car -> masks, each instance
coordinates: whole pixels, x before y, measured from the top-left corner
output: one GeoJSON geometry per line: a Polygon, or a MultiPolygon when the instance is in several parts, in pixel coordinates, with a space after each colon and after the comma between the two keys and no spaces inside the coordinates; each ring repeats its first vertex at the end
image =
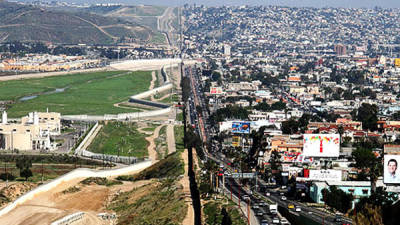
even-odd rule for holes
{"type": "Polygon", "coordinates": [[[263,212],[261,211],[256,211],[255,214],[257,216],[263,216],[263,212]]]}
{"type": "Polygon", "coordinates": [[[281,223],[280,222],[278,217],[274,217],[272,220],[272,223],[277,224],[281,223]]]}
{"type": "Polygon", "coordinates": [[[267,220],[262,220],[260,225],[269,225],[267,220]]]}
{"type": "Polygon", "coordinates": [[[301,212],[301,207],[300,206],[296,206],[295,209],[296,212],[301,212]]]}
{"type": "Polygon", "coordinates": [[[282,225],[290,225],[290,224],[287,219],[283,218],[282,218],[280,222],[282,225]]]}
{"type": "Polygon", "coordinates": [[[255,209],[259,209],[259,206],[257,205],[252,205],[252,208],[255,209]]]}
{"type": "Polygon", "coordinates": [[[271,195],[271,193],[270,192],[266,192],[265,194],[267,197],[271,195]]]}
{"type": "Polygon", "coordinates": [[[288,209],[294,209],[295,208],[294,204],[290,204],[292,203],[288,204],[288,209]]]}
{"type": "Polygon", "coordinates": [[[282,195],[281,200],[286,201],[287,199],[287,197],[285,196],[283,196],[282,195]]]}
{"type": "Polygon", "coordinates": [[[249,196],[247,195],[243,195],[243,199],[245,200],[249,199],[249,196]]]}
{"type": "Polygon", "coordinates": [[[284,194],[284,192],[280,192],[280,195],[283,196],[284,194]]]}

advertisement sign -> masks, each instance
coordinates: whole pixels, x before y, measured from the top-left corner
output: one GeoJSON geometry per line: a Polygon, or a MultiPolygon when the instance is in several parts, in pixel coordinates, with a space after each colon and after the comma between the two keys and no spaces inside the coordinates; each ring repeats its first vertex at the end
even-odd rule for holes
{"type": "Polygon", "coordinates": [[[297,158],[301,153],[297,152],[293,152],[285,151],[283,152],[281,152],[281,161],[286,162],[295,162],[297,158]]]}
{"type": "Polygon", "coordinates": [[[396,58],[395,61],[395,65],[396,67],[400,67],[400,58],[396,58]]]}
{"type": "Polygon", "coordinates": [[[341,181],[342,179],[342,171],[340,170],[310,170],[309,173],[309,178],[310,180],[329,181],[341,181]]]}
{"type": "Polygon", "coordinates": [[[313,157],[338,157],[339,155],[340,143],[340,138],[339,134],[304,134],[303,139],[303,154],[304,156],[313,157]]]}
{"type": "Polygon", "coordinates": [[[398,169],[398,165],[400,162],[400,155],[384,155],[384,183],[389,184],[400,184],[400,173],[398,169]]]}
{"type": "Polygon", "coordinates": [[[240,136],[233,136],[232,139],[232,146],[235,147],[239,147],[240,145],[240,136]]]}
{"type": "Polygon", "coordinates": [[[211,87],[210,90],[210,94],[213,95],[219,95],[223,94],[223,92],[222,87],[211,87]]]}
{"type": "Polygon", "coordinates": [[[232,122],[232,133],[234,133],[249,134],[250,132],[250,123],[248,122],[232,122]]]}

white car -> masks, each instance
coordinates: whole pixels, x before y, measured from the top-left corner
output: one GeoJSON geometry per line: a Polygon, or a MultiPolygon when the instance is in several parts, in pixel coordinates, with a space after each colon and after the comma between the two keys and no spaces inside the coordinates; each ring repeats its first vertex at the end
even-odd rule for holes
{"type": "Polygon", "coordinates": [[[280,223],[279,218],[276,217],[272,219],[272,223],[277,224],[279,224],[280,223]]]}
{"type": "Polygon", "coordinates": [[[297,206],[296,205],[295,211],[297,212],[301,212],[301,207],[297,206]]]}
{"type": "Polygon", "coordinates": [[[283,196],[282,195],[281,200],[286,201],[287,199],[287,197],[285,196],[283,196]]]}
{"type": "Polygon", "coordinates": [[[264,195],[269,196],[270,196],[270,192],[268,192],[264,195]]]}

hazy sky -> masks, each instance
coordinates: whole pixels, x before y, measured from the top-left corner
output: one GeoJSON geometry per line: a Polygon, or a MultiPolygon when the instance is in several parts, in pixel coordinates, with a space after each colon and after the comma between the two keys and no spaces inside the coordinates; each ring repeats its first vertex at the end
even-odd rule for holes
{"type": "MultiPolygon", "coordinates": [[[[300,7],[298,6],[315,7],[358,7],[371,8],[377,6],[388,8],[400,8],[400,0],[58,0],[60,1],[73,2],[77,2],[81,3],[85,2],[90,3],[106,3],[110,2],[117,3],[136,4],[159,5],[182,5],[186,3],[192,4],[195,3],[199,5],[203,4],[211,6],[222,5],[246,5],[244,4],[253,5],[278,5],[293,6],[300,7]]],[[[24,1],[33,1],[31,0],[21,0],[24,1]]],[[[50,0],[42,0],[45,1],[52,1],[50,0]]]]}

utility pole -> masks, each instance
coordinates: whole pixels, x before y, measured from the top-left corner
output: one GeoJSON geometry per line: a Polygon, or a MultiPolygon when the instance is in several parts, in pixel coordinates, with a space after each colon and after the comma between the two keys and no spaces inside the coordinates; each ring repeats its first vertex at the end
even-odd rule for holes
{"type": "Polygon", "coordinates": [[[41,180],[43,184],[44,178],[44,171],[43,158],[41,160],[41,180]]]}
{"type": "Polygon", "coordinates": [[[247,215],[248,225],[250,225],[250,198],[248,198],[247,211],[247,215]]]}

